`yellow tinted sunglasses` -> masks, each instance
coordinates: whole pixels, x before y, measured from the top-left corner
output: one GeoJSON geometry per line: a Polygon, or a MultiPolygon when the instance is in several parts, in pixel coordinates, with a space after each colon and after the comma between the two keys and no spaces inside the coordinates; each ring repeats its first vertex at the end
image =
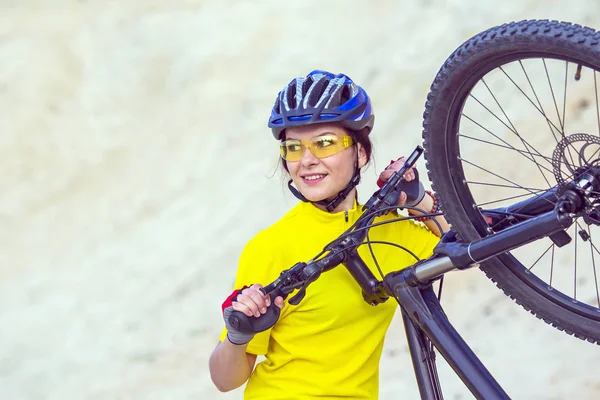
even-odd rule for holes
{"type": "Polygon", "coordinates": [[[292,139],[281,142],[280,149],[281,157],[287,161],[296,162],[302,159],[305,149],[308,148],[313,155],[320,159],[331,156],[347,148],[351,147],[354,143],[351,137],[347,135],[340,137],[333,134],[326,134],[303,140],[292,139]]]}

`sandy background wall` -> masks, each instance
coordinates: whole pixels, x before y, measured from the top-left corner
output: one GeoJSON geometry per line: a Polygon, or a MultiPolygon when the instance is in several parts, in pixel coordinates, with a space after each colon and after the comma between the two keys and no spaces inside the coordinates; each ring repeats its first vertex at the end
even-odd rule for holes
{"type": "MultiPolygon", "coordinates": [[[[220,303],[231,286],[240,249],[255,232],[279,218],[295,202],[275,172],[278,150],[265,123],[276,92],[294,76],[319,68],[345,72],[368,89],[378,117],[374,134],[376,165],[368,171],[360,188],[363,201],[375,188],[376,174],[390,158],[405,154],[420,143],[421,117],[428,88],[446,57],[467,38],[495,24],[529,18],[552,18],[600,27],[600,3],[596,0],[509,0],[501,2],[462,0],[320,2],[316,1],[24,1],[0,1],[0,399],[242,399],[242,390],[220,395],[211,383],[206,362],[221,329],[220,303]]],[[[599,349],[550,328],[515,305],[476,270],[448,278],[443,303],[456,326],[510,395],[520,399],[592,399],[600,397],[599,349]]],[[[418,394],[399,318],[389,332],[382,363],[381,398],[416,399],[418,394]]],[[[447,399],[471,399],[471,395],[445,365],[439,366],[447,399]]]]}

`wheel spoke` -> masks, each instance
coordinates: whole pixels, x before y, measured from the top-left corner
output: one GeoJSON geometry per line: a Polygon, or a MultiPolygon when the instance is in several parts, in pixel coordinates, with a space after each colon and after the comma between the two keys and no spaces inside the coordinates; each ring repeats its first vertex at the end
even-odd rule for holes
{"type": "MultiPolygon", "coordinates": [[[[574,229],[574,238],[575,236],[574,245],[574,275],[573,284],[574,288],[573,291],[574,295],[573,299],[577,300],[577,253],[578,233],[577,229],[574,229]]],[[[576,226],[579,227],[579,224],[576,220],[576,226]]]]}
{"type": "MultiPolygon", "coordinates": [[[[489,87],[485,80],[482,77],[482,82],[494,100],[496,104],[500,109],[502,113],[510,125],[513,131],[521,141],[523,145],[527,150],[527,152],[531,157],[531,161],[535,163],[542,176],[549,186],[552,186],[541,169],[539,164],[536,161],[528,147],[528,143],[524,140],[504,110],[504,109],[498,100],[489,87]]],[[[538,151],[533,148],[533,146],[529,145],[538,155],[542,155],[538,151]]]]}
{"type": "MultiPolygon", "coordinates": [[[[539,108],[533,101],[510,76],[502,67],[498,67],[504,74],[523,95],[537,110],[545,119],[551,131],[553,137],[557,143],[559,142],[554,132],[553,128],[558,132],[563,139],[565,138],[564,127],[559,114],[558,113],[558,107],[555,99],[553,90],[548,73],[544,58],[542,59],[548,80],[548,82],[552,95],[555,107],[561,127],[560,129],[550,120],[544,111],[541,103],[534,88],[528,75],[520,59],[519,62],[520,65],[539,105],[539,108]]],[[[574,163],[573,159],[571,154],[571,161],[574,163]]]]}
{"type": "Polygon", "coordinates": [[[560,129],[559,131],[564,138],[564,128],[559,111],[558,112],[558,107],[552,84],[550,78],[547,67],[546,62],[544,58],[542,58],[542,62],[544,66],[545,71],[548,83],[552,96],[553,101],[555,108],[556,113],[559,121],[560,129]]]}
{"type": "MultiPolygon", "coordinates": [[[[537,193],[545,192],[548,190],[542,190],[538,192],[533,192],[512,196],[503,198],[486,202],[476,204],[477,207],[482,207],[487,205],[496,203],[508,200],[511,200],[524,197],[533,194],[537,195],[537,193]]],[[[514,212],[509,214],[511,215],[516,215],[514,212]]],[[[519,209],[522,208],[521,206],[519,209]]],[[[514,210],[517,211],[519,210],[514,210]]]]}
{"type": "MultiPolygon", "coordinates": [[[[475,204],[475,206],[479,207],[507,200],[515,199],[533,194],[537,197],[540,192],[547,192],[558,188],[558,184],[553,186],[548,189],[538,189],[528,188],[515,184],[517,186],[510,186],[506,185],[505,187],[516,188],[529,191],[529,193],[508,197],[501,199],[475,204]],[[533,191],[538,190],[537,193],[533,191]]],[[[476,167],[484,170],[489,173],[502,179],[506,179],[494,173],[467,161],[463,159],[462,160],[467,162],[476,167]]],[[[524,202],[521,206],[513,211],[510,215],[517,215],[516,213],[524,207],[528,205],[528,202],[524,202]]],[[[501,220],[491,227],[492,229],[496,226],[501,224],[505,220],[501,220]]],[[[501,186],[503,185],[488,184],[491,186],[501,186]]],[[[566,178],[570,179],[574,175],[571,175],[566,178]]],[[[545,198],[544,200],[554,204],[545,198]]],[[[532,201],[536,199],[533,197],[530,200],[532,201]]],[[[465,184],[466,183],[470,182],[465,180],[465,184]]]]}
{"type": "Polygon", "coordinates": [[[551,267],[550,271],[550,275],[549,284],[550,288],[552,288],[552,283],[554,267],[555,251],[555,246],[553,242],[552,250],[551,267]]]}
{"type": "Polygon", "coordinates": [[[500,187],[518,189],[525,189],[538,192],[547,191],[547,189],[529,188],[519,187],[521,186],[507,185],[495,184],[482,182],[472,181],[465,181],[465,183],[479,185],[489,186],[496,187],[500,187]]]}
{"type": "Polygon", "coordinates": [[[542,258],[552,247],[553,249],[554,243],[552,243],[542,254],[533,264],[529,269],[530,272],[533,268],[542,258]]]}
{"type": "Polygon", "coordinates": [[[500,66],[500,68],[508,78],[523,94],[538,110],[542,114],[545,119],[555,140],[558,145],[559,141],[555,134],[554,129],[560,134],[560,130],[556,127],[548,117],[544,111],[543,106],[537,94],[521,60],[518,61],[524,74],[534,95],[539,106],[539,109],[533,102],[524,92],[500,66]]]}
{"type": "MultiPolygon", "coordinates": [[[[485,128],[481,127],[497,138],[508,145],[506,146],[481,139],[473,137],[463,134],[459,133],[459,136],[473,140],[499,147],[515,151],[531,161],[531,159],[524,154],[525,152],[510,145],[501,139],[485,128]]],[[[529,153],[531,156],[540,157],[546,161],[551,164],[552,159],[546,156],[533,154],[529,153]]],[[[536,163],[538,166],[553,174],[554,172],[545,166],[540,164],[536,163]]],[[[476,124],[480,126],[478,123],[472,120],[467,116],[463,114],[466,118],[472,121],[476,124]]]]}
{"type": "MultiPolygon", "coordinates": [[[[559,124],[561,128],[559,132],[560,132],[563,139],[565,138],[564,125],[563,120],[562,120],[559,112],[557,103],[552,84],[549,75],[547,68],[546,62],[544,58],[542,58],[542,60],[546,74],[546,75],[552,96],[553,101],[559,122],[559,124]]],[[[571,160],[572,165],[574,165],[575,164],[570,150],[568,150],[569,156],[571,160]]]]}
{"type": "Polygon", "coordinates": [[[598,307],[600,307],[600,294],[598,284],[596,267],[595,264],[594,249],[598,252],[593,243],[592,235],[591,233],[591,229],[588,227],[586,228],[589,238],[591,255],[593,271],[594,281],[598,307]]]}
{"type": "MultiPolygon", "coordinates": [[[[537,155],[541,156],[541,153],[535,149],[536,148],[522,138],[520,134],[517,131],[510,127],[492,111],[471,93],[469,96],[471,97],[487,111],[510,131],[522,141],[524,145],[531,147],[537,154],[537,155]]],[[[535,162],[531,153],[528,149],[524,151],[529,154],[533,158],[529,159],[534,162],[535,162]]]]}
{"type": "Polygon", "coordinates": [[[596,75],[597,77],[597,71],[594,71],[594,88],[596,104],[597,123],[598,125],[598,134],[600,137],[600,108],[598,96],[598,91],[597,80],[596,75]]]}
{"type": "Polygon", "coordinates": [[[461,157],[458,158],[462,161],[486,172],[503,180],[517,186],[522,189],[527,191],[532,194],[538,197],[541,197],[534,192],[525,187],[514,182],[510,180],[492,172],[469,161],[461,157]]]}
{"type": "Polygon", "coordinates": [[[568,77],[568,63],[569,62],[565,61],[565,78],[564,89],[563,106],[563,110],[562,127],[563,133],[565,132],[566,120],[566,105],[567,97],[568,77]]]}

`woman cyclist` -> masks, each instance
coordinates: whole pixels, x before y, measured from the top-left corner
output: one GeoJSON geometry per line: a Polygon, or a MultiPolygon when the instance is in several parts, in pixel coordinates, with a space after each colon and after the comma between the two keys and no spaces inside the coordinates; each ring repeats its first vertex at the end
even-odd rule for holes
{"type": "MultiPolygon", "coordinates": [[[[370,99],[365,91],[346,75],[314,70],[306,76],[293,79],[278,95],[268,122],[275,139],[279,140],[283,166],[291,178],[288,186],[301,201],[276,223],[256,235],[245,247],[240,257],[234,291],[223,305],[226,327],[209,361],[212,380],[220,391],[229,391],[246,383],[245,399],[376,399],[378,395],[378,368],[386,331],[397,307],[397,302],[389,301],[374,307],[364,302],[360,287],[345,268],[341,267],[325,272],[307,289],[305,298],[296,306],[286,305],[280,296],[273,303],[282,310],[279,319],[271,329],[254,335],[240,333],[229,325],[227,317],[233,309],[255,318],[265,313],[271,302],[259,289],[279,276],[280,272],[301,261],[309,260],[353,224],[363,211],[357,201],[356,186],[360,179],[360,172],[370,161],[372,147],[369,137],[374,121],[370,99]],[[266,359],[255,366],[257,355],[264,355],[266,359]]],[[[422,219],[427,228],[410,220],[381,225],[370,229],[369,236],[372,241],[388,241],[401,244],[420,258],[428,258],[442,233],[432,219],[422,219]]],[[[384,273],[410,266],[416,260],[408,253],[391,246],[373,245],[377,261],[384,273]]],[[[431,193],[421,190],[409,199],[403,191],[398,206],[412,205],[427,212],[437,212],[437,202],[431,193]]],[[[378,273],[367,246],[361,246],[358,253],[377,277],[378,273]]],[[[405,161],[401,158],[380,174],[378,184],[385,182],[405,161]]],[[[407,181],[417,182],[418,174],[412,169],[404,174],[407,181]]],[[[440,215],[437,220],[444,232],[450,227],[440,215]]],[[[375,220],[377,222],[398,217],[390,213],[375,220]]]]}

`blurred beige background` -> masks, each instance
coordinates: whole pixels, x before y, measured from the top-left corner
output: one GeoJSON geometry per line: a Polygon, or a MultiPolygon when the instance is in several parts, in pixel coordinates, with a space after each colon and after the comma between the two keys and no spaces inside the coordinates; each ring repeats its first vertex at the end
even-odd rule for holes
{"type": "MultiPolygon", "coordinates": [[[[600,3],[596,0],[510,0],[499,2],[471,0],[375,1],[318,2],[314,1],[45,1],[3,0],[0,9],[0,399],[242,399],[242,390],[220,395],[210,381],[207,362],[222,327],[220,303],[229,292],[242,246],[255,232],[276,220],[297,201],[289,194],[276,170],[277,146],[265,124],[275,95],[291,78],[317,68],[346,73],[369,91],[377,116],[374,134],[376,164],[367,171],[360,189],[363,202],[375,188],[376,174],[390,159],[409,152],[420,142],[421,117],[428,88],[446,57],[467,38],[491,26],[519,19],[552,18],[600,28],[600,3]]],[[[600,397],[599,348],[568,336],[542,323],[505,297],[477,270],[448,277],[442,302],[455,325],[513,399],[595,399],[600,397]]],[[[419,398],[400,320],[394,320],[382,359],[381,398],[419,398]]],[[[440,364],[442,383],[447,399],[473,398],[444,362],[440,364]]]]}

